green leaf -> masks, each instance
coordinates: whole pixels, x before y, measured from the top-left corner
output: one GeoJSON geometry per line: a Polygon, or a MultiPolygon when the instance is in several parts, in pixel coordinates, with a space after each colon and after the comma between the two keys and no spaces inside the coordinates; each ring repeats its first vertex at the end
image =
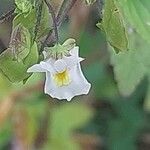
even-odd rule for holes
{"type": "Polygon", "coordinates": [[[21,61],[28,55],[30,51],[31,39],[29,31],[23,26],[20,24],[18,25],[13,29],[10,41],[9,47],[12,51],[12,52],[14,55],[14,59],[18,60],[16,61],[21,61]]]}
{"type": "Polygon", "coordinates": [[[32,5],[30,1],[31,0],[15,0],[15,3],[17,7],[22,13],[26,13],[30,11],[32,9],[32,5]]]}
{"type": "MultiPolygon", "coordinates": [[[[26,14],[22,13],[20,13],[14,18],[13,23],[13,27],[14,29],[17,25],[21,23],[25,28],[27,28],[32,36],[33,38],[34,36],[34,32],[37,20],[36,8],[33,8],[31,11],[26,14]]],[[[46,35],[50,30],[51,28],[52,30],[52,19],[49,13],[49,11],[47,6],[44,2],[43,6],[42,11],[40,24],[38,26],[38,30],[36,39],[38,40],[46,35]]]]}
{"type": "Polygon", "coordinates": [[[35,27],[36,19],[35,9],[32,9],[29,13],[25,15],[26,14],[21,13],[16,16],[15,17],[13,21],[13,29],[18,25],[21,23],[21,24],[31,32],[32,31],[33,33],[33,28],[35,27]]]}
{"type": "Polygon", "coordinates": [[[150,42],[150,16],[149,1],[145,0],[116,0],[116,1],[120,7],[120,8],[123,12],[124,16],[126,16],[126,19],[131,25],[146,41],[147,39],[147,42],[150,42]]]}
{"type": "Polygon", "coordinates": [[[150,1],[148,0],[140,0],[141,4],[143,4],[144,7],[147,8],[147,9],[150,13],[150,1]]]}
{"type": "Polygon", "coordinates": [[[97,26],[103,30],[105,32],[106,36],[107,39],[110,44],[115,50],[117,52],[124,51],[128,49],[128,42],[126,34],[125,29],[122,18],[121,14],[114,1],[115,0],[107,0],[105,1],[104,12],[102,22],[97,24],[97,26]]]}
{"type": "Polygon", "coordinates": [[[31,66],[37,63],[38,59],[38,52],[37,45],[38,44],[34,43],[31,48],[29,53],[25,59],[19,62],[16,60],[14,60],[14,55],[11,49],[9,48],[3,52],[0,56],[0,69],[3,74],[12,82],[19,82],[25,79],[31,75],[27,73],[27,69],[31,66]]]}
{"type": "Polygon", "coordinates": [[[47,35],[52,28],[53,24],[52,18],[49,12],[49,10],[46,4],[45,5],[45,1],[42,8],[42,12],[41,19],[38,31],[37,39],[38,39],[45,36],[46,35],[47,35]]]}
{"type": "Polygon", "coordinates": [[[129,95],[133,92],[135,88],[139,83],[144,76],[149,76],[150,74],[149,68],[150,64],[149,57],[150,55],[149,44],[142,39],[139,35],[133,32],[133,33],[130,34],[130,51],[127,51],[123,53],[117,55],[113,53],[112,52],[112,56],[111,61],[114,67],[114,71],[116,80],[117,80],[120,92],[124,95],[129,95]]]}

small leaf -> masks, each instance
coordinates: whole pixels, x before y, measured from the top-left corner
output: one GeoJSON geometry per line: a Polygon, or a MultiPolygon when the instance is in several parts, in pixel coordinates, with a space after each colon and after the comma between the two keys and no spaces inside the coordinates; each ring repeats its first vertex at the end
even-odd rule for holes
{"type": "Polygon", "coordinates": [[[29,53],[26,58],[22,61],[18,62],[19,61],[12,59],[14,58],[14,54],[13,54],[11,49],[9,48],[3,52],[0,56],[0,69],[3,74],[12,82],[19,82],[29,77],[31,75],[27,73],[27,69],[31,66],[37,63],[38,59],[38,52],[37,45],[38,44],[34,43],[31,48],[29,53]]]}
{"type": "Polygon", "coordinates": [[[29,31],[24,27],[20,24],[18,25],[13,29],[10,41],[9,47],[12,51],[12,52],[14,55],[14,59],[18,60],[16,61],[21,61],[29,54],[30,50],[30,45],[31,45],[30,41],[31,39],[29,31]]]}
{"type": "Polygon", "coordinates": [[[120,11],[121,9],[123,13],[126,18],[126,19],[135,30],[141,35],[143,39],[148,40],[146,41],[150,43],[150,13],[149,9],[150,10],[149,0],[116,0],[117,3],[120,8],[120,11]]]}
{"type": "Polygon", "coordinates": [[[106,36],[107,39],[110,44],[116,51],[118,54],[118,52],[127,50],[128,42],[126,34],[125,29],[122,18],[121,14],[114,1],[115,0],[106,0],[105,3],[104,12],[102,22],[97,24],[97,26],[103,30],[105,32],[106,36]]]}
{"type": "MultiPolygon", "coordinates": [[[[22,13],[20,13],[14,18],[13,23],[13,28],[14,28],[21,23],[24,27],[28,29],[32,37],[34,37],[34,33],[36,25],[37,19],[36,8],[33,8],[31,11],[26,14],[22,13]]],[[[46,35],[47,35],[47,34],[50,30],[51,28],[52,30],[52,19],[50,15],[49,16],[49,11],[46,4],[44,3],[43,5],[40,23],[38,26],[38,30],[36,39],[38,40],[46,35]]]]}
{"type": "Polygon", "coordinates": [[[30,31],[33,31],[34,26],[35,28],[36,18],[35,9],[32,9],[29,13],[25,15],[26,14],[20,13],[16,16],[15,17],[13,20],[13,30],[17,25],[21,24],[30,31]]]}
{"type": "Polygon", "coordinates": [[[17,7],[21,12],[22,10],[22,13],[26,13],[30,11],[32,9],[32,5],[30,1],[31,0],[15,0],[15,3],[17,7]]]}
{"type": "Polygon", "coordinates": [[[42,12],[41,19],[38,31],[37,39],[41,38],[42,37],[43,37],[49,33],[50,29],[52,29],[53,23],[52,18],[49,12],[49,10],[46,4],[45,5],[45,1],[42,8],[42,12]]]}

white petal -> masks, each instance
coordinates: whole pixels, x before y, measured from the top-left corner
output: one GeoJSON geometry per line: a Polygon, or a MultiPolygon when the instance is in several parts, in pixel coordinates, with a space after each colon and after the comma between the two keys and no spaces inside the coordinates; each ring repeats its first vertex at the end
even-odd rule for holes
{"type": "Polygon", "coordinates": [[[29,72],[46,72],[46,70],[42,68],[43,67],[39,64],[36,64],[32,66],[26,71],[29,72]]]}
{"type": "Polygon", "coordinates": [[[53,85],[52,78],[52,74],[51,73],[47,71],[46,74],[46,78],[44,91],[45,93],[50,95],[51,97],[51,91],[53,91],[53,87],[52,83],[53,85]]]}
{"type": "Polygon", "coordinates": [[[62,59],[58,59],[60,60],[55,61],[54,66],[55,70],[60,73],[65,71],[67,67],[67,63],[62,59]]]}
{"type": "Polygon", "coordinates": [[[70,84],[66,86],[58,87],[54,82],[52,78],[52,73],[51,75],[48,71],[46,74],[45,92],[46,93],[50,95],[51,97],[56,98],[61,100],[62,99],[67,99],[69,101],[75,96],[80,95],[87,94],[89,91],[91,87],[91,84],[89,83],[88,82],[85,78],[81,70],[80,65],[79,63],[78,65],[74,66],[70,72],[71,80],[72,80],[70,84]]]}
{"type": "Polygon", "coordinates": [[[41,61],[40,64],[42,68],[52,73],[55,72],[53,64],[50,62],[41,61]]]}
{"type": "Polygon", "coordinates": [[[61,96],[64,94],[62,92],[64,91],[59,90],[62,88],[60,87],[56,87],[56,86],[52,79],[52,74],[51,74],[48,72],[46,72],[46,78],[44,92],[49,95],[53,98],[56,98],[60,100],[62,99],[66,99],[66,97],[61,96]]]}
{"type": "Polygon", "coordinates": [[[76,46],[74,48],[70,50],[70,54],[73,56],[79,57],[79,48],[80,47],[76,46]]]}
{"type": "Polygon", "coordinates": [[[70,50],[70,54],[75,57],[80,59],[81,62],[82,60],[83,62],[84,58],[79,57],[79,47],[78,46],[74,47],[74,48],[70,50]]]}
{"type": "Polygon", "coordinates": [[[83,74],[81,70],[81,67],[79,63],[78,65],[73,68],[70,72],[71,76],[73,77],[73,81],[72,82],[69,86],[69,90],[70,89],[72,90],[72,94],[73,92],[75,96],[76,95],[88,94],[89,91],[91,87],[91,85],[86,79],[83,74]]]}
{"type": "Polygon", "coordinates": [[[71,55],[73,56],[65,57],[63,59],[66,63],[67,64],[67,68],[71,69],[71,68],[79,63],[85,59],[80,57],[79,58],[76,54],[76,57],[75,55],[71,55]]]}

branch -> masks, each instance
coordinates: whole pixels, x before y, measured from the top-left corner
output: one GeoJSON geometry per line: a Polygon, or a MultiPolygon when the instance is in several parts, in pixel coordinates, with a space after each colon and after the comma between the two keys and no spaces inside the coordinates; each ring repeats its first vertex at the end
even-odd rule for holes
{"type": "MultiPolygon", "coordinates": [[[[77,0],[64,0],[60,9],[56,18],[56,14],[54,12],[53,8],[49,2],[46,1],[48,0],[44,0],[47,5],[52,16],[54,25],[54,29],[53,31],[49,31],[49,32],[45,40],[42,44],[41,48],[40,53],[43,51],[45,46],[54,44],[54,42],[58,42],[58,29],[61,25],[65,18],[68,14],[68,13],[73,6],[77,0]]],[[[10,11],[0,17],[0,24],[2,20],[2,22],[9,17],[10,17],[14,14],[14,10],[16,9],[14,9],[10,11]]],[[[38,27],[37,24],[39,24],[41,16],[41,13],[39,13],[37,19],[37,21],[35,29],[35,37],[37,34],[38,27]]],[[[40,7],[39,10],[40,12],[41,5],[38,7],[40,7]]]]}
{"type": "MultiPolygon", "coordinates": [[[[60,27],[63,21],[67,15],[70,10],[73,6],[77,0],[64,0],[62,4],[60,9],[56,18],[57,29],[60,27]]],[[[55,41],[54,34],[54,30],[53,32],[51,31],[50,31],[46,38],[41,47],[40,54],[44,49],[44,47],[48,45],[52,45],[55,41]]]]}
{"type": "Polygon", "coordinates": [[[96,1],[97,5],[96,4],[97,8],[97,9],[101,19],[102,17],[102,11],[104,3],[104,1],[102,0],[98,0],[96,1]]]}
{"type": "Polygon", "coordinates": [[[64,20],[68,13],[71,9],[77,0],[64,0],[61,7],[57,16],[57,25],[60,26],[63,21],[64,20]]]}
{"type": "Polygon", "coordinates": [[[44,0],[49,9],[49,11],[51,14],[53,21],[53,25],[54,29],[55,37],[56,42],[58,43],[58,38],[59,40],[58,34],[58,30],[57,25],[56,16],[53,8],[51,4],[49,4],[51,3],[46,1],[48,0],[44,0]]]}
{"type": "Polygon", "coordinates": [[[43,0],[40,2],[38,0],[37,5],[36,9],[37,8],[36,10],[37,14],[37,19],[35,27],[34,34],[33,43],[35,41],[38,33],[40,23],[41,23],[42,12],[43,8],[43,0]]]}
{"type": "Polygon", "coordinates": [[[0,17],[0,23],[4,21],[8,18],[12,16],[13,16],[15,9],[11,10],[5,14],[0,17]]]}

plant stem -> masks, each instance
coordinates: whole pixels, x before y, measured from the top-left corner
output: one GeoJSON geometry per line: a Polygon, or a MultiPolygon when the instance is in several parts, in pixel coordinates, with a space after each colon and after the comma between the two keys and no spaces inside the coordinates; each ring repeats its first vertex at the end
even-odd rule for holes
{"type": "Polygon", "coordinates": [[[102,11],[104,3],[104,1],[102,0],[98,0],[96,1],[97,5],[97,9],[100,16],[101,19],[102,17],[102,11]]]}
{"type": "Polygon", "coordinates": [[[36,5],[37,5],[36,9],[37,8],[36,10],[37,14],[37,19],[35,27],[34,34],[33,43],[35,41],[38,33],[39,27],[41,21],[43,6],[43,0],[41,0],[39,3],[39,0],[38,1],[36,5]]]}
{"type": "MultiPolygon", "coordinates": [[[[60,9],[56,18],[57,28],[61,26],[61,24],[67,15],[70,10],[73,6],[77,0],[64,0],[62,4],[60,9]]],[[[46,38],[41,47],[40,53],[43,51],[45,46],[47,45],[51,45],[55,42],[54,37],[54,33],[51,31],[50,31],[46,38]]]]}
{"type": "Polygon", "coordinates": [[[2,22],[6,19],[10,17],[14,14],[15,9],[11,10],[5,14],[0,17],[0,22],[2,22]]]}
{"type": "Polygon", "coordinates": [[[56,43],[58,44],[59,37],[58,36],[58,30],[57,25],[56,16],[53,8],[51,4],[49,4],[51,3],[46,1],[48,0],[44,0],[49,9],[49,11],[51,14],[53,20],[53,24],[55,36],[56,43]]]}
{"type": "Polygon", "coordinates": [[[57,24],[59,27],[67,15],[70,10],[73,6],[77,0],[64,0],[60,9],[57,16],[57,24]]]}

